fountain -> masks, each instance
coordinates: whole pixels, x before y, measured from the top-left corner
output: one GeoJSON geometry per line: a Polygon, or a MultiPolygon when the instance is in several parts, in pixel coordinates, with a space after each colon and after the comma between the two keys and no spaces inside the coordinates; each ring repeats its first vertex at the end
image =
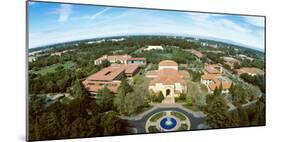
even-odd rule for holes
{"type": "Polygon", "coordinates": [[[170,130],[174,128],[177,124],[177,122],[174,118],[170,117],[164,117],[160,122],[161,129],[162,128],[165,130],[170,130]]]}
{"type": "Polygon", "coordinates": [[[167,124],[168,126],[173,124],[173,122],[172,122],[170,117],[167,117],[167,121],[165,122],[166,126],[167,124]]]}

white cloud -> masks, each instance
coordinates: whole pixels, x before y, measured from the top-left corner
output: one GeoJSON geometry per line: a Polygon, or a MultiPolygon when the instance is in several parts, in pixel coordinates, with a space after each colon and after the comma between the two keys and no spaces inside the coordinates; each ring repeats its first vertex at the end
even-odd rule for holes
{"type": "Polygon", "coordinates": [[[262,17],[248,17],[250,16],[244,18],[246,22],[247,22],[252,25],[259,27],[264,27],[264,18],[262,17]]]}
{"type": "Polygon", "coordinates": [[[234,30],[238,32],[244,32],[242,33],[249,32],[249,30],[248,29],[241,26],[237,24],[230,20],[224,19],[220,19],[222,20],[218,20],[222,26],[226,27],[224,28],[229,28],[230,30],[234,30]]]}
{"type": "Polygon", "coordinates": [[[58,22],[62,23],[67,21],[72,11],[72,6],[68,4],[61,4],[60,8],[57,10],[57,12],[59,15],[59,17],[58,22]]]}
{"type": "Polygon", "coordinates": [[[264,49],[264,42],[263,31],[260,31],[251,27],[256,26],[262,27],[263,23],[261,18],[250,18],[243,16],[240,17],[244,20],[245,17],[245,23],[244,21],[234,21],[227,15],[223,15],[198,13],[194,13],[192,14],[188,14],[189,19],[188,19],[190,24],[185,28],[185,31],[187,31],[191,34],[194,35],[212,37],[222,39],[229,40],[253,47],[264,49]],[[248,22],[251,25],[247,25],[248,22]],[[261,34],[257,34],[257,32],[259,33],[261,34]],[[248,21],[246,21],[247,18],[248,21]]]}
{"type": "Polygon", "coordinates": [[[111,7],[107,7],[109,8],[106,8],[101,11],[96,13],[89,18],[92,20],[93,20],[97,18],[97,17],[101,15],[107,11],[111,9],[111,7]]]}

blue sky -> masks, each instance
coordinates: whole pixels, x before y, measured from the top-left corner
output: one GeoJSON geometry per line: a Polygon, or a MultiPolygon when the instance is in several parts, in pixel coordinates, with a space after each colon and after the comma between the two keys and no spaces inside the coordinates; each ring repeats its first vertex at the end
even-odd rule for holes
{"type": "Polygon", "coordinates": [[[264,50],[264,17],[259,17],[232,15],[210,14],[203,13],[183,12],[140,9],[109,7],[86,5],[75,5],[55,3],[29,2],[29,48],[39,47],[40,46],[69,41],[110,36],[142,34],[163,34],[188,35],[210,37],[228,40],[264,50]]]}

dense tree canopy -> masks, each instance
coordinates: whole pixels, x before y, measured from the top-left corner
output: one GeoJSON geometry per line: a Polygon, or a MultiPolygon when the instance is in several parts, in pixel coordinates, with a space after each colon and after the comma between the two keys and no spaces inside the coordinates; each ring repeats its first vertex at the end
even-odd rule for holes
{"type": "Polygon", "coordinates": [[[247,82],[257,86],[260,88],[263,93],[265,93],[265,77],[264,75],[252,76],[245,73],[243,74],[241,74],[240,77],[247,82]]]}
{"type": "Polygon", "coordinates": [[[228,112],[228,107],[226,103],[224,98],[221,96],[213,95],[209,100],[207,103],[207,105],[205,111],[207,115],[206,121],[208,125],[212,128],[220,128],[233,127],[237,126],[233,120],[231,116],[228,112]]]}
{"type": "Polygon", "coordinates": [[[125,124],[119,119],[117,114],[113,112],[106,112],[97,105],[96,105],[95,101],[85,96],[78,99],[73,100],[70,104],[64,104],[57,102],[50,106],[46,106],[44,100],[44,96],[37,96],[35,95],[29,98],[32,100],[29,106],[29,140],[41,140],[61,138],[71,138],[78,137],[95,136],[99,136],[123,133],[125,124]]]}

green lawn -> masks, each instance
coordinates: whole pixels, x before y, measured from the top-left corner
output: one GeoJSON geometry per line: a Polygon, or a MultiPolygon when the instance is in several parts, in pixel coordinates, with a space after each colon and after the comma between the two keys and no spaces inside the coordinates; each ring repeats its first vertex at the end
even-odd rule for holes
{"type": "Polygon", "coordinates": [[[160,118],[165,115],[164,114],[163,112],[160,112],[155,114],[151,117],[150,121],[153,122],[155,122],[160,118]]]}
{"type": "Polygon", "coordinates": [[[188,125],[186,124],[180,124],[182,125],[178,128],[178,132],[179,131],[187,130],[188,129],[188,125]]]}
{"type": "Polygon", "coordinates": [[[69,69],[75,65],[76,64],[71,61],[69,61],[63,64],[56,64],[41,68],[40,70],[33,72],[35,73],[43,75],[46,75],[48,73],[52,73],[56,72],[56,70],[59,66],[63,66],[64,69],[69,69]]]}
{"type": "Polygon", "coordinates": [[[186,117],[184,116],[185,115],[179,112],[171,112],[171,116],[172,115],[180,119],[181,120],[186,120],[186,117]]]}
{"type": "Polygon", "coordinates": [[[149,126],[148,128],[149,132],[161,132],[155,127],[157,126],[149,126]]]}

